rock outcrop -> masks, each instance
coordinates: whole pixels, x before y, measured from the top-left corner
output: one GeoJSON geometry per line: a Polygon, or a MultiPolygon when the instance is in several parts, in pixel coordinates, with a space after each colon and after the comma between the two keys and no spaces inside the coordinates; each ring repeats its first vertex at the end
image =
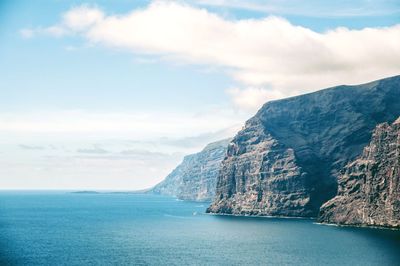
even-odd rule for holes
{"type": "Polygon", "coordinates": [[[347,163],[359,156],[369,141],[373,130],[377,124],[387,121],[392,122],[400,115],[400,76],[397,76],[357,86],[340,86],[304,95],[266,103],[255,116],[246,122],[245,128],[238,133],[229,145],[217,183],[216,195],[207,212],[214,213],[250,215],[299,216],[304,217],[317,216],[321,205],[337,194],[337,177],[339,172],[347,163]]]}
{"type": "Polygon", "coordinates": [[[184,157],[183,162],[174,169],[164,180],[149,191],[150,193],[174,196],[183,200],[204,201],[208,201],[214,198],[217,178],[221,165],[221,163],[226,154],[227,147],[230,140],[230,138],[209,144],[199,153],[189,155],[184,157]]]}
{"type": "Polygon", "coordinates": [[[378,125],[374,132],[370,144],[364,150],[363,154],[357,159],[349,164],[343,169],[339,179],[339,184],[338,195],[323,205],[320,212],[319,221],[325,223],[330,223],[348,225],[360,225],[394,227],[400,227],[400,118],[392,125],[385,123],[378,125]]]}

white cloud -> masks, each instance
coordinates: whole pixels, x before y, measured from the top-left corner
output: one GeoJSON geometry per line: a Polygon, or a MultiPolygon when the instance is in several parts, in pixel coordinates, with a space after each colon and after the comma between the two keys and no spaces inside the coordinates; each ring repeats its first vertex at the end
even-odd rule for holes
{"type": "Polygon", "coordinates": [[[74,190],[95,189],[119,190],[119,191],[149,188],[162,180],[182,159],[182,155],[178,154],[149,155],[143,154],[132,155],[100,154],[86,154],[59,152],[56,154],[52,154],[48,151],[31,151],[28,153],[25,151],[16,153],[4,155],[0,154],[0,178],[0,187],[3,189],[70,189],[74,190]]]}
{"type": "MultiPolygon", "coordinates": [[[[319,33],[307,28],[294,25],[281,17],[269,17],[258,19],[229,20],[203,9],[192,7],[181,3],[157,1],[142,9],[135,10],[127,14],[107,15],[99,9],[83,6],[69,10],[55,27],[62,27],[64,31],[73,34],[79,34],[91,44],[99,44],[112,48],[125,49],[134,53],[168,58],[172,61],[222,67],[243,87],[269,88],[274,98],[278,95],[284,97],[312,91],[318,89],[339,84],[355,84],[400,73],[400,25],[378,28],[366,28],[359,30],[343,28],[333,29],[327,32],[319,33]]],[[[248,89],[241,92],[254,95],[255,89],[248,89]]],[[[271,94],[259,89],[264,98],[268,100],[267,94],[271,94]]]]}
{"type": "Polygon", "coordinates": [[[31,29],[21,29],[19,32],[22,37],[28,39],[33,37],[35,33],[35,30],[31,29]]]}
{"type": "Polygon", "coordinates": [[[34,145],[30,145],[20,144],[19,147],[25,150],[43,150],[47,148],[43,146],[34,145]]]}
{"type": "MultiPolygon", "coordinates": [[[[124,14],[110,15],[96,7],[84,6],[74,8],[65,13],[56,24],[44,27],[22,29],[20,33],[23,38],[31,38],[38,34],[48,35],[56,37],[80,36],[91,45],[99,45],[143,55],[138,60],[143,63],[156,62],[159,58],[170,60],[175,64],[201,64],[210,69],[221,69],[238,81],[235,87],[226,91],[235,106],[240,110],[247,110],[244,114],[234,110],[217,108],[200,113],[139,112],[125,113],[92,113],[81,111],[40,112],[32,113],[0,113],[0,158],[0,176],[14,176],[7,179],[0,179],[0,187],[17,188],[76,188],[76,184],[80,184],[80,188],[145,188],[159,181],[174,167],[184,154],[198,151],[208,142],[233,136],[245,119],[266,101],[294,95],[341,83],[358,83],[400,73],[400,25],[382,28],[367,28],[359,30],[340,28],[321,33],[295,25],[280,17],[270,17],[259,19],[231,20],[203,9],[174,2],[155,2],[147,7],[124,14]],[[40,147],[55,147],[54,143],[59,149],[44,149],[40,147]]],[[[257,3],[247,2],[247,8],[258,8],[257,3]]],[[[244,1],[229,1],[239,7],[244,1]]],[[[75,50],[76,46],[66,46],[65,50],[75,50]]],[[[226,5],[227,1],[217,1],[222,5],[226,5]]]]}
{"type": "Polygon", "coordinates": [[[285,96],[278,90],[271,90],[260,88],[250,87],[243,89],[235,88],[227,89],[227,93],[231,96],[233,104],[239,108],[244,110],[253,111],[253,112],[260,108],[265,102],[282,98],[285,96]]]}
{"type": "Polygon", "coordinates": [[[64,27],[63,27],[55,25],[56,26],[51,26],[47,28],[41,30],[45,33],[55,37],[61,37],[69,33],[68,32],[64,27]]]}
{"type": "MultiPolygon", "coordinates": [[[[150,112],[112,113],[73,111],[36,112],[26,113],[0,113],[0,145],[2,136],[7,136],[3,139],[11,138],[14,139],[20,135],[22,140],[28,136],[34,136],[39,135],[46,139],[48,135],[69,137],[74,138],[90,137],[90,139],[120,138],[143,140],[153,140],[157,138],[185,138],[226,129],[244,122],[246,116],[228,109],[213,109],[198,113],[150,112]]],[[[218,135],[221,138],[226,136],[218,135]]]]}
{"type": "Polygon", "coordinates": [[[25,29],[21,29],[20,32],[19,32],[22,38],[29,39],[38,35],[48,35],[54,37],[62,37],[73,33],[73,32],[63,26],[57,25],[53,25],[55,26],[45,27],[29,28],[25,29]]]}
{"type": "Polygon", "coordinates": [[[306,1],[300,0],[194,0],[190,2],[200,5],[227,8],[251,10],[252,11],[279,14],[286,14],[316,17],[345,17],[368,16],[379,16],[396,14],[400,12],[400,5],[398,1],[386,0],[375,1],[365,0],[356,0],[350,1],[342,0],[330,1],[310,0],[306,1]]]}
{"type": "Polygon", "coordinates": [[[233,136],[240,128],[247,117],[233,111],[213,109],[198,113],[186,113],[182,114],[166,112],[141,113],[95,113],[84,111],[65,111],[18,113],[0,113],[0,172],[0,176],[12,176],[12,178],[0,178],[0,187],[10,189],[34,188],[39,189],[111,189],[120,190],[148,188],[160,181],[182,160],[183,156],[199,151],[210,142],[233,136]]]}
{"type": "Polygon", "coordinates": [[[93,147],[87,148],[81,148],[77,150],[78,153],[89,154],[108,154],[111,152],[107,150],[106,150],[98,145],[93,145],[93,147]]]}
{"type": "Polygon", "coordinates": [[[102,21],[104,17],[103,13],[100,9],[84,5],[73,9],[67,12],[63,16],[63,20],[61,24],[72,30],[79,31],[84,30],[102,21]]]}

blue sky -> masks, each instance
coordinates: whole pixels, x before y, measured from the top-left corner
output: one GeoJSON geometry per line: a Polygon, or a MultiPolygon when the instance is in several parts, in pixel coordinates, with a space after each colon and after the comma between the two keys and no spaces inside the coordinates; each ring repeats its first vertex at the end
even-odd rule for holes
{"type": "MultiPolygon", "coordinates": [[[[0,108],[5,110],[70,109],[98,109],[111,108],[116,110],[137,109],[142,110],[143,108],[160,109],[166,108],[164,102],[170,102],[173,109],[187,109],[201,101],[216,103],[224,97],[223,92],[219,93],[213,88],[222,87],[229,83],[229,78],[216,74],[205,74],[193,67],[178,67],[167,64],[148,64],[135,62],[141,57],[116,51],[110,51],[101,47],[86,47],[82,40],[74,38],[63,39],[43,38],[33,38],[25,41],[18,32],[25,27],[34,27],[38,25],[50,25],[59,20],[60,15],[71,7],[79,4],[65,1],[49,1],[39,5],[35,2],[29,1],[12,1],[3,7],[7,19],[3,18],[0,55],[3,59],[0,68],[4,78],[1,87],[4,97],[8,99],[0,108]],[[71,52],[69,47],[79,47],[71,52]],[[207,89],[215,92],[208,94],[207,89]]],[[[124,3],[114,7],[107,7],[114,11],[135,8],[135,5],[129,5],[124,3]]]]}
{"type": "Polygon", "coordinates": [[[398,1],[262,1],[76,1],[43,1],[2,1],[0,5],[0,69],[2,76],[0,87],[0,187],[10,189],[16,188],[101,189],[139,189],[151,186],[162,179],[185,155],[199,150],[209,142],[232,136],[266,101],[299,94],[339,84],[356,84],[399,73],[400,5],[398,1]]]}

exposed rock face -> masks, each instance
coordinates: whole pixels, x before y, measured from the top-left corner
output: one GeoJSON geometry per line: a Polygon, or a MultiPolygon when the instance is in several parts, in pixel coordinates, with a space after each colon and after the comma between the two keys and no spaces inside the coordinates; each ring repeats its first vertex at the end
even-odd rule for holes
{"type": "Polygon", "coordinates": [[[216,212],[255,215],[299,215],[308,211],[306,207],[309,201],[309,194],[305,185],[306,175],[297,164],[293,149],[287,148],[281,144],[269,134],[264,132],[257,122],[256,123],[252,120],[247,123],[245,130],[240,131],[235,138],[241,145],[237,145],[237,142],[232,142],[229,147],[227,157],[224,162],[221,171],[221,176],[218,182],[218,186],[217,199],[218,205],[213,205],[209,208],[212,212],[216,206],[216,212]]]}
{"type": "Polygon", "coordinates": [[[358,157],[371,138],[372,131],[380,122],[393,121],[400,115],[400,76],[397,76],[357,86],[340,86],[300,96],[269,102],[262,107],[255,116],[246,122],[245,128],[236,135],[228,147],[227,156],[223,162],[217,185],[216,196],[207,211],[213,213],[252,215],[317,216],[321,205],[337,194],[337,174],[348,162],[358,157]]]}
{"type": "Polygon", "coordinates": [[[364,150],[363,154],[357,159],[346,166],[343,170],[339,180],[339,184],[338,195],[323,205],[321,208],[319,222],[353,225],[387,226],[396,227],[400,227],[400,118],[392,125],[385,123],[378,125],[373,134],[371,142],[364,150]]]}
{"type": "Polygon", "coordinates": [[[151,193],[174,196],[183,200],[208,201],[214,198],[217,178],[221,165],[221,163],[226,154],[227,147],[230,139],[228,139],[208,144],[201,152],[191,155],[185,156],[183,162],[179,165],[160,183],[150,190],[151,193]]]}

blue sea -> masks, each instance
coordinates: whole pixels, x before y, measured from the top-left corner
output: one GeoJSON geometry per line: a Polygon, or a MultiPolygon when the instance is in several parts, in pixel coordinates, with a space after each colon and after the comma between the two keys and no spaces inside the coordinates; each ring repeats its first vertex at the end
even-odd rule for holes
{"type": "Polygon", "coordinates": [[[217,216],[203,214],[208,203],[187,202],[161,196],[133,194],[78,194],[66,192],[4,192],[0,193],[0,265],[7,265],[353,265],[400,265],[400,231],[379,229],[340,227],[320,225],[309,219],[293,219],[217,216]]]}

